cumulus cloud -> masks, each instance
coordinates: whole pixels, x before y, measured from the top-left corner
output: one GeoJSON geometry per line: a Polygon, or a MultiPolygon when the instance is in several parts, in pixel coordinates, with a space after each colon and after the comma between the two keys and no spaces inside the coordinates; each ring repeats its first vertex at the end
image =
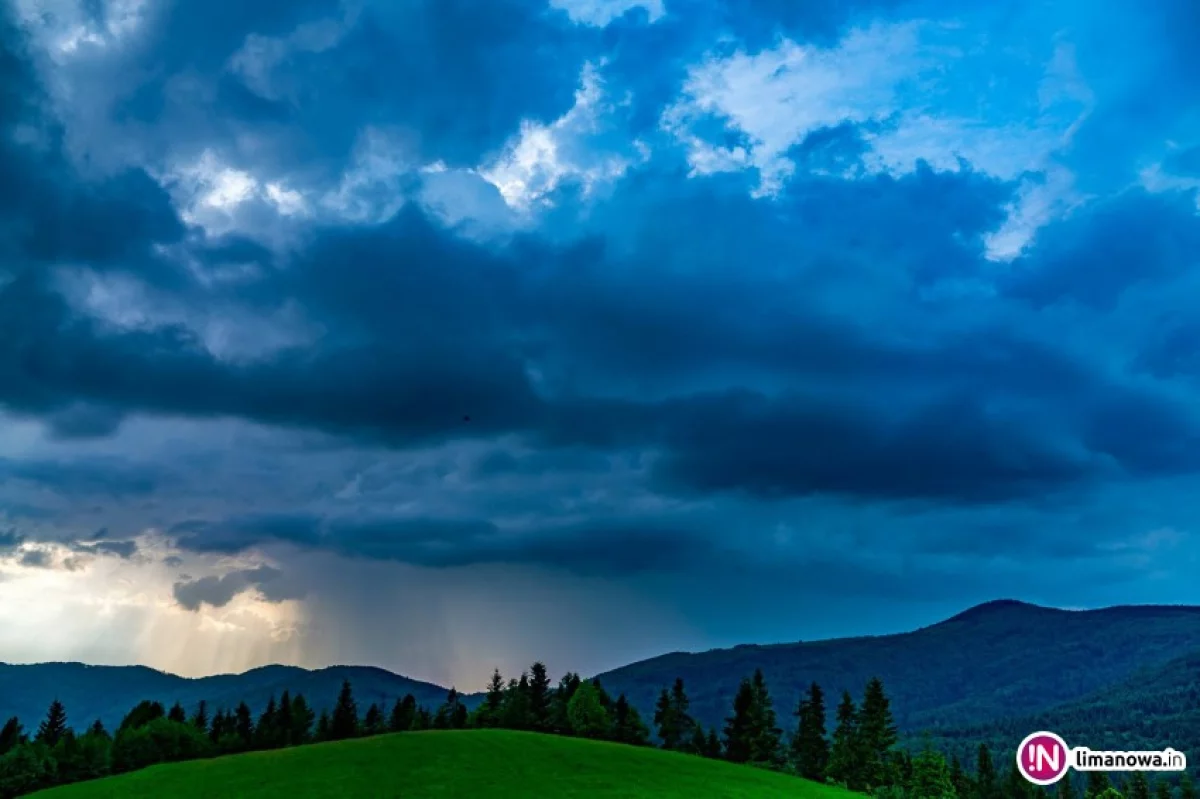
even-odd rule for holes
{"type": "Polygon", "coordinates": [[[196,611],[206,604],[214,608],[221,608],[227,605],[238,595],[248,591],[255,591],[267,602],[278,602],[301,598],[304,591],[282,579],[284,572],[266,565],[255,568],[232,571],[218,576],[208,576],[188,581],[176,582],[173,587],[173,595],[177,603],[187,610],[196,611]]]}

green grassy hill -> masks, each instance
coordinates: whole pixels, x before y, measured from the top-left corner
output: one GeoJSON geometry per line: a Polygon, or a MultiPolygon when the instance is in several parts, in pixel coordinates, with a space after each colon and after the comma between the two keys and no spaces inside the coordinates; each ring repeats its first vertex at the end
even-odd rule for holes
{"type": "Polygon", "coordinates": [[[406,733],[158,766],[129,774],[56,788],[33,795],[42,799],[218,799],[222,797],[299,799],[349,796],[416,799],[427,797],[650,797],[666,799],[673,797],[827,799],[854,796],[848,792],[781,774],[659,750],[592,741],[499,730],[406,733]]]}

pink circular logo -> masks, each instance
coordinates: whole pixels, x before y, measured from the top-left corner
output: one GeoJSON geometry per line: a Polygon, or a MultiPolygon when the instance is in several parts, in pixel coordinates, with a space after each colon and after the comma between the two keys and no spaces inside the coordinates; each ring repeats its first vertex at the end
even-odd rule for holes
{"type": "Polygon", "coordinates": [[[1016,764],[1019,772],[1027,780],[1035,785],[1046,786],[1058,782],[1069,768],[1069,759],[1070,751],[1063,738],[1052,732],[1040,731],[1028,735],[1019,745],[1016,755],[1016,764]]]}

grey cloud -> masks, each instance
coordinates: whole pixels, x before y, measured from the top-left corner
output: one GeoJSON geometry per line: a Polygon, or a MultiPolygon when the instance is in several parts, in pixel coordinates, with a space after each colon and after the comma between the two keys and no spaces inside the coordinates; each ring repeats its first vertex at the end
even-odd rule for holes
{"type": "Polygon", "coordinates": [[[255,590],[268,602],[280,602],[290,599],[302,598],[304,592],[297,586],[288,584],[280,570],[267,566],[230,572],[220,576],[208,576],[194,580],[177,582],[173,587],[174,598],[184,609],[196,611],[204,604],[217,608],[224,607],[236,596],[246,591],[255,590]]]}

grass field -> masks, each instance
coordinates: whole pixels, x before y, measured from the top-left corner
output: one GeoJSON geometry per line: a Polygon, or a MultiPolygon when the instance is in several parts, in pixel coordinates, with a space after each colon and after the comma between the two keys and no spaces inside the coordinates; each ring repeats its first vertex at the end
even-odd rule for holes
{"type": "Polygon", "coordinates": [[[426,797],[585,797],[747,799],[833,799],[853,796],[845,791],[762,770],[663,751],[568,738],[507,731],[477,730],[408,733],[158,766],[125,775],[61,787],[34,794],[40,799],[181,799],[350,797],[422,799],[426,797]]]}

